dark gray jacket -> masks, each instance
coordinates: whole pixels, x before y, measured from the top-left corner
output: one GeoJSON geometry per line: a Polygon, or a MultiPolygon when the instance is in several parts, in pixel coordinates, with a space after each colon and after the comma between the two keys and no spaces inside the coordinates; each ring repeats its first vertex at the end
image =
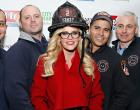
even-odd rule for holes
{"type": "Polygon", "coordinates": [[[8,100],[10,110],[33,110],[33,108],[30,99],[30,89],[36,66],[38,59],[39,56],[46,51],[47,44],[48,44],[47,40],[43,37],[41,42],[32,38],[31,36],[24,32],[21,32],[20,36],[17,42],[8,50],[5,60],[5,86],[6,96],[8,100]]]}
{"type": "MultiPolygon", "coordinates": [[[[131,98],[132,98],[130,103],[126,110],[140,110],[140,38],[135,36],[134,39],[128,47],[129,48],[125,49],[122,55],[122,60],[123,58],[126,62],[128,70],[130,74],[130,78],[132,82],[134,85],[134,90],[131,96],[131,98]]],[[[117,50],[117,48],[118,40],[114,41],[113,40],[113,45],[114,45],[113,49],[116,50],[117,50]]]]}
{"type": "Polygon", "coordinates": [[[129,77],[126,76],[123,71],[120,62],[121,64],[121,56],[116,52],[112,49],[106,45],[104,45],[94,53],[89,53],[96,62],[98,66],[98,68],[101,74],[101,83],[103,90],[105,94],[104,106],[104,110],[125,110],[130,100],[130,96],[131,94],[133,89],[131,88],[132,84],[130,81],[129,77]]]}

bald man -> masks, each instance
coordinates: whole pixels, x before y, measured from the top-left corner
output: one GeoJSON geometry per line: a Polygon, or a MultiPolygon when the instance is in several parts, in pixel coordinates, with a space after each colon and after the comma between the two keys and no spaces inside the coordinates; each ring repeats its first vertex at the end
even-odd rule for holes
{"type": "Polygon", "coordinates": [[[32,78],[33,78],[36,65],[37,61],[38,61],[38,57],[46,51],[46,48],[48,43],[45,37],[42,32],[43,26],[43,18],[42,18],[40,10],[35,6],[31,5],[27,5],[21,9],[20,14],[19,25],[20,23],[20,35],[18,40],[8,51],[5,60],[5,88],[6,94],[8,101],[10,110],[33,110],[33,108],[30,99],[30,89],[32,82],[32,78]]]}

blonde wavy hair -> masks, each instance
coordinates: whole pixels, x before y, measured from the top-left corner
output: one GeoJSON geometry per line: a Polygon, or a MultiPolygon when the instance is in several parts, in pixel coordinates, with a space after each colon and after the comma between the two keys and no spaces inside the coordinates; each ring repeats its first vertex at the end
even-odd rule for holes
{"type": "MultiPolygon", "coordinates": [[[[54,62],[55,63],[60,52],[61,50],[62,52],[62,47],[60,42],[60,38],[59,34],[63,31],[63,28],[59,28],[61,29],[57,29],[51,37],[49,41],[47,49],[46,54],[44,57],[44,64],[45,74],[44,72],[43,76],[46,77],[54,75],[53,66],[54,62]]],[[[85,52],[83,60],[83,67],[85,72],[88,76],[92,76],[94,80],[94,68],[93,64],[94,62],[92,58],[85,52]]],[[[82,39],[81,39],[78,45],[78,51],[81,57],[82,42],[82,39]]],[[[82,32],[79,28],[79,30],[82,35],[82,32]]],[[[87,42],[84,44],[86,44],[85,47],[87,46],[87,42]]]]}

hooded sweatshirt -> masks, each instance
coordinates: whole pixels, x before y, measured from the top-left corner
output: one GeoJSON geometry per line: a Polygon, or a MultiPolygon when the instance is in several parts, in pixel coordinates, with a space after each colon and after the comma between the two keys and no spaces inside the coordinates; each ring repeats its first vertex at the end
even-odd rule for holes
{"type": "Polygon", "coordinates": [[[8,50],[5,60],[5,87],[6,95],[9,105],[10,110],[33,110],[33,108],[30,99],[30,94],[29,96],[30,89],[36,66],[37,60],[38,62],[38,57],[45,52],[48,43],[47,42],[47,41],[43,35],[41,42],[40,40],[40,42],[32,37],[28,34],[22,31],[21,30],[20,36],[17,42],[8,50]]]}

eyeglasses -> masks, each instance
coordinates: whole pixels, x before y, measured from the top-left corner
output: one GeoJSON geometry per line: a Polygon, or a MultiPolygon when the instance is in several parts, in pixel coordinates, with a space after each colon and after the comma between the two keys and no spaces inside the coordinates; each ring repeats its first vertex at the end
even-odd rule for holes
{"type": "Polygon", "coordinates": [[[62,39],[66,39],[70,36],[75,39],[79,37],[80,36],[80,32],[74,31],[70,33],[68,32],[62,32],[58,35],[60,35],[62,39]]]}
{"type": "Polygon", "coordinates": [[[0,22],[0,27],[3,27],[7,24],[5,22],[0,22]]]}

